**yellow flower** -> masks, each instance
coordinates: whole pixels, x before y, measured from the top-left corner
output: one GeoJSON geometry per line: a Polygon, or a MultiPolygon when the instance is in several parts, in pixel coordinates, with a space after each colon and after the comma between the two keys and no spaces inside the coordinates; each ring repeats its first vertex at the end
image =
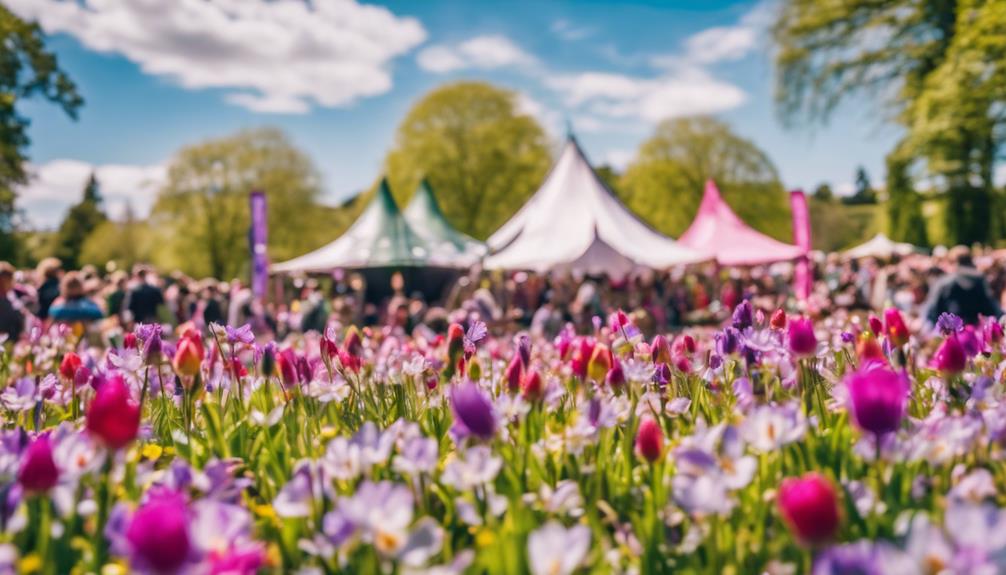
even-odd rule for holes
{"type": "Polygon", "coordinates": [[[252,509],[255,514],[262,517],[271,519],[276,517],[276,513],[271,504],[252,504],[252,509]]]}
{"type": "Polygon", "coordinates": [[[162,447],[156,444],[148,444],[143,446],[142,451],[142,455],[147,459],[154,461],[158,460],[161,456],[164,451],[162,447]]]}
{"type": "Polygon", "coordinates": [[[493,544],[495,537],[494,533],[490,530],[484,529],[477,534],[476,539],[476,543],[478,547],[487,547],[493,544]]]}
{"type": "Polygon", "coordinates": [[[19,563],[19,573],[32,573],[40,571],[43,564],[41,557],[37,553],[32,553],[22,558],[19,563]]]}

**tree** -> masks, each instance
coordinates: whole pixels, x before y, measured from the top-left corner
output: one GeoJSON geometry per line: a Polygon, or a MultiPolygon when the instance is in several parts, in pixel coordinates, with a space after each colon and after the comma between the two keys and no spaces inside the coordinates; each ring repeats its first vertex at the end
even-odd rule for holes
{"type": "Polygon", "coordinates": [[[14,14],[4,5],[0,4],[0,95],[0,259],[15,259],[19,254],[15,239],[18,217],[15,205],[18,187],[28,182],[26,151],[31,142],[27,132],[29,120],[18,112],[18,103],[26,99],[40,97],[57,105],[74,120],[83,101],[71,79],[60,69],[55,54],[46,49],[42,31],[36,23],[25,22],[14,14]]]}
{"type": "Polygon", "coordinates": [[[843,199],[844,203],[856,205],[863,204],[874,204],[878,201],[876,192],[873,188],[869,176],[864,167],[860,166],[857,169],[855,180],[855,191],[853,195],[843,199]]]}
{"type": "Polygon", "coordinates": [[[888,198],[886,203],[889,235],[893,240],[906,242],[919,246],[927,246],[929,242],[925,221],[922,210],[922,199],[919,193],[915,190],[910,176],[908,172],[909,161],[895,151],[887,156],[887,190],[888,198]]]}
{"type": "Polygon", "coordinates": [[[385,165],[392,191],[400,202],[408,198],[425,176],[437,194],[447,219],[461,231],[479,238],[486,238],[527,200],[544,178],[551,161],[547,137],[535,118],[518,111],[516,96],[513,92],[478,82],[461,82],[442,86],[429,93],[414,105],[398,128],[394,146],[387,156],[385,165]]]}
{"type": "Polygon", "coordinates": [[[812,197],[817,200],[823,202],[832,202],[834,199],[834,194],[831,186],[827,183],[820,183],[813,193],[812,197]]]}
{"type": "Polygon", "coordinates": [[[81,201],[71,207],[58,229],[55,255],[60,258],[66,268],[73,269],[79,267],[81,250],[85,241],[91,233],[108,219],[102,209],[102,201],[98,181],[92,172],[85,187],[81,201]]]}
{"type": "Polygon", "coordinates": [[[960,242],[987,241],[998,236],[996,194],[992,176],[1004,135],[1002,110],[1006,102],[1006,43],[1002,31],[1006,25],[1006,8],[1001,0],[856,0],[822,3],[815,0],[788,0],[783,3],[774,28],[777,49],[777,103],[788,124],[800,118],[824,122],[839,103],[854,94],[879,100],[887,118],[900,124],[907,132],[897,148],[912,151],[911,162],[919,162],[937,188],[948,195],[945,223],[950,240],[960,242]]]}
{"type": "Polygon", "coordinates": [[[666,120],[658,125],[653,136],[641,145],[635,162],[630,165],[622,179],[621,191],[626,204],[660,231],[677,237],[688,227],[697,212],[707,179],[713,179],[726,200],[742,219],[765,233],[786,241],[792,241],[791,217],[788,198],[779,179],[777,170],[766,154],[750,141],[734,133],[727,124],[707,116],[666,120]]]}
{"type": "Polygon", "coordinates": [[[620,177],[619,173],[611,166],[606,163],[595,168],[595,172],[601,180],[610,190],[615,191],[620,187],[619,183],[620,177]]]}
{"type": "Polygon", "coordinates": [[[258,189],[265,191],[268,205],[270,257],[280,260],[299,255],[332,238],[323,221],[327,211],[318,209],[317,199],[320,195],[319,177],[309,158],[294,146],[280,130],[266,128],[239,132],[232,136],[210,140],[184,148],[176,156],[168,171],[167,182],[159,194],[151,216],[152,227],[169,229],[173,238],[169,247],[182,270],[194,275],[209,275],[223,279],[235,277],[248,270],[249,192],[258,189]]]}
{"type": "Polygon", "coordinates": [[[127,203],[123,219],[119,221],[107,219],[100,223],[81,245],[79,258],[81,265],[88,264],[104,267],[108,262],[116,262],[118,269],[129,269],[136,263],[171,263],[158,260],[160,250],[158,248],[164,238],[158,238],[146,222],[137,219],[131,205],[127,203]]]}

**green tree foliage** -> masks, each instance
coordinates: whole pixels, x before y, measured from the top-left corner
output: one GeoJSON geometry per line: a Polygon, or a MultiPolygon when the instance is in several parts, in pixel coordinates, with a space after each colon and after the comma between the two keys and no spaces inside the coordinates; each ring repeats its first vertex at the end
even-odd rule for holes
{"type": "Polygon", "coordinates": [[[734,133],[728,125],[709,116],[667,120],[658,125],[653,136],[641,145],[635,161],[625,172],[620,189],[625,203],[660,231],[676,237],[685,231],[697,212],[707,179],[713,179],[731,208],[750,225],[781,240],[792,241],[791,217],[788,198],[779,179],[777,170],[767,155],[752,142],[734,133]]]}
{"type": "Polygon", "coordinates": [[[877,201],[877,194],[873,187],[869,176],[864,167],[860,166],[856,171],[855,182],[855,191],[853,195],[843,199],[844,203],[853,205],[864,204],[875,204],[877,201]]]}
{"type": "Polygon", "coordinates": [[[335,237],[324,227],[327,210],[318,209],[319,177],[309,158],[294,146],[280,130],[267,128],[240,132],[232,136],[207,141],[181,149],[169,168],[167,182],[160,192],[151,217],[151,226],[170,229],[168,249],[175,253],[182,270],[194,275],[226,278],[237,277],[248,270],[249,192],[259,189],[266,193],[270,221],[283,223],[269,227],[270,257],[277,261],[299,255],[335,237]]]}
{"type": "Polygon", "coordinates": [[[813,198],[821,202],[832,202],[834,199],[834,193],[831,187],[828,183],[820,183],[812,194],[813,198]]]}
{"type": "Polygon", "coordinates": [[[595,172],[604,184],[612,191],[617,193],[620,186],[620,175],[611,165],[604,164],[595,168],[595,172]]]}
{"type": "Polygon", "coordinates": [[[398,128],[394,146],[387,156],[385,164],[390,185],[400,204],[407,199],[425,176],[437,192],[438,198],[448,220],[461,231],[478,238],[485,238],[514,213],[534,192],[543,179],[551,163],[549,143],[545,133],[535,119],[518,111],[515,93],[483,83],[462,82],[439,87],[425,96],[414,105],[398,128]]]}
{"type": "Polygon", "coordinates": [[[105,219],[89,234],[80,247],[79,258],[80,265],[88,264],[103,267],[109,262],[115,262],[119,269],[129,269],[136,263],[171,263],[161,260],[161,251],[157,248],[163,244],[164,239],[144,221],[137,218],[130,204],[127,204],[123,219],[119,221],[105,219]]]}
{"type": "Polygon", "coordinates": [[[67,269],[75,269],[79,267],[81,250],[86,240],[94,230],[108,219],[102,208],[102,200],[98,181],[92,172],[85,187],[81,201],[71,207],[60,226],[57,235],[55,254],[67,269]]]}
{"type": "Polygon", "coordinates": [[[823,122],[842,100],[853,94],[880,100],[885,115],[907,129],[905,138],[897,147],[911,151],[911,160],[919,162],[936,186],[948,195],[944,219],[948,238],[957,242],[988,241],[1002,234],[992,176],[1004,133],[1002,108],[1006,101],[1006,1],[997,0],[852,0],[845,1],[789,0],[783,3],[773,32],[777,43],[777,101],[787,122],[805,119],[823,122]]]}
{"type": "Polygon", "coordinates": [[[22,21],[6,7],[0,3],[0,259],[15,259],[20,254],[16,244],[17,211],[15,207],[17,187],[28,182],[26,150],[31,142],[27,132],[29,120],[18,112],[17,104],[27,98],[40,97],[61,107],[71,118],[75,118],[83,101],[71,79],[59,68],[56,55],[46,49],[43,34],[38,24],[22,21]]]}
{"type": "Polygon", "coordinates": [[[896,152],[887,156],[887,178],[886,185],[888,197],[886,202],[888,227],[888,234],[893,240],[906,242],[920,246],[927,246],[929,243],[925,220],[922,209],[923,205],[922,197],[915,189],[909,173],[909,162],[896,152]]]}

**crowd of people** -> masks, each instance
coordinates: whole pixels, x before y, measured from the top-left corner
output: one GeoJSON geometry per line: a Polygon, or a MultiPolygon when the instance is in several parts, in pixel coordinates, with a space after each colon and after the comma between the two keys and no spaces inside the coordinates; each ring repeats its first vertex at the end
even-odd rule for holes
{"type": "Polygon", "coordinates": [[[952,312],[972,324],[981,316],[998,316],[1006,305],[1006,252],[962,247],[887,259],[843,259],[840,254],[820,255],[812,266],[814,279],[811,297],[801,302],[794,297],[790,262],[751,268],[722,268],[713,264],[661,272],[646,270],[622,279],[564,274],[507,273],[474,271],[459,275],[445,294],[425,294],[415,286],[407,286],[399,273],[389,276],[391,297],[368,302],[365,280],[361,274],[341,271],[322,278],[288,278],[275,284],[267,298],[255,298],[245,282],[190,278],[181,273],[161,274],[149,266],[137,265],[130,271],[89,267],[65,271],[59,260],[47,257],[34,269],[19,270],[0,261],[0,333],[14,340],[30,326],[55,322],[84,326],[91,337],[115,337],[139,323],[184,324],[205,328],[211,324],[252,325],[256,331],[281,339],[294,332],[322,331],[331,323],[394,327],[409,332],[441,333],[456,316],[475,313],[499,331],[526,329],[548,337],[570,322],[583,332],[615,309],[628,310],[644,331],[674,330],[686,326],[718,324],[742,299],[751,299],[756,308],[768,311],[783,307],[818,316],[836,313],[865,313],[893,306],[932,323],[942,312],[952,312]]]}

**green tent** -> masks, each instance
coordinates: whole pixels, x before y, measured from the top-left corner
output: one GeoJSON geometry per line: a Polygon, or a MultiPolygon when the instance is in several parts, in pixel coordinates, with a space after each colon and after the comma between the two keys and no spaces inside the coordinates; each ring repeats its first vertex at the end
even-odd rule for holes
{"type": "Polygon", "coordinates": [[[455,229],[446,219],[428,182],[424,178],[403,212],[405,219],[418,236],[425,241],[432,252],[432,259],[447,267],[467,268],[477,263],[488,252],[485,244],[455,229]]]}
{"type": "Polygon", "coordinates": [[[421,267],[438,265],[431,258],[433,253],[428,242],[418,235],[405,220],[393,198],[386,180],[382,180],[375,195],[356,221],[344,234],[332,242],[312,252],[272,266],[272,272],[296,272],[313,273],[328,272],[340,268],[352,269],[394,267],[421,267]]]}

